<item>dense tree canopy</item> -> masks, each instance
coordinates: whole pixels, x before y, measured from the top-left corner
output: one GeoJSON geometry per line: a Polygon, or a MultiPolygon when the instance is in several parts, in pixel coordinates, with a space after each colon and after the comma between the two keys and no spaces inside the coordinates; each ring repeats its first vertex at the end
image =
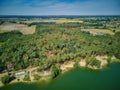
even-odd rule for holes
{"type": "MultiPolygon", "coordinates": [[[[120,38],[120,33],[115,33],[115,35],[110,35],[106,34],[102,35],[96,35],[94,36],[88,32],[81,31],[81,29],[76,26],[80,26],[82,24],[78,23],[68,23],[70,24],[64,23],[60,24],[52,23],[33,23],[37,25],[36,31],[37,32],[31,35],[23,35],[19,32],[13,31],[0,34],[0,72],[4,71],[5,70],[17,70],[26,68],[29,66],[33,66],[31,67],[38,66],[42,69],[50,68],[53,64],[58,63],[60,63],[71,60],[76,60],[76,58],[80,57],[82,58],[99,55],[113,55],[120,59],[120,43],[119,36],[120,38]]],[[[93,62],[92,64],[94,64],[95,60],[93,59],[92,58],[93,62]]]]}

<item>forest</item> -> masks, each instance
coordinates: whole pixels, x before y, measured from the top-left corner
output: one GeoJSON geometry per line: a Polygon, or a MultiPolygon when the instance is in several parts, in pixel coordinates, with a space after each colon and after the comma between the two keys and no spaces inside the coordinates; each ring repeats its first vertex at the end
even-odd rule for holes
{"type": "MultiPolygon", "coordinates": [[[[84,21],[88,23],[59,23],[59,24],[52,22],[39,22],[29,24],[28,26],[35,25],[36,25],[36,30],[34,34],[25,35],[20,32],[15,30],[13,31],[8,32],[0,33],[0,73],[8,71],[11,71],[23,69],[30,67],[34,67],[39,66],[39,70],[43,70],[48,69],[54,67],[53,65],[57,64],[58,63],[60,64],[66,62],[66,61],[75,60],[75,61],[84,58],[92,58],[93,62],[91,64],[100,66],[98,61],[97,63],[94,57],[98,55],[101,55],[114,56],[118,59],[120,59],[120,32],[117,32],[113,31],[114,35],[105,34],[101,35],[92,35],[92,34],[88,32],[82,31],[80,27],[85,27],[87,28],[93,26],[96,28],[101,28],[101,24],[103,28],[107,28],[107,25],[103,26],[104,24],[97,23],[97,24],[92,23],[92,19],[88,24],[89,19],[88,19],[84,21]]],[[[99,18],[98,21],[94,20],[95,22],[99,22],[99,18]]],[[[88,60],[89,64],[90,60],[88,60]]],[[[58,73],[60,72],[56,72],[56,74],[58,73]]],[[[55,77],[54,74],[53,77],[55,77]]]]}

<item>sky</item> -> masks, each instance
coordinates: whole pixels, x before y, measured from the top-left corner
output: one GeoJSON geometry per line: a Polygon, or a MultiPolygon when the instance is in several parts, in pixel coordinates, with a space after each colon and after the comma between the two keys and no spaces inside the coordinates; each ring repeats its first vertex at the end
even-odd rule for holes
{"type": "Polygon", "coordinates": [[[0,0],[0,15],[120,15],[120,0],[0,0]]]}

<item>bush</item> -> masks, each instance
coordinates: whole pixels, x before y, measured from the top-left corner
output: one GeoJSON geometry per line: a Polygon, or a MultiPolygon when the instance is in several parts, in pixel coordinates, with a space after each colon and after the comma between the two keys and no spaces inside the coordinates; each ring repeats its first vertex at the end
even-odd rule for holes
{"type": "Polygon", "coordinates": [[[108,56],[107,61],[109,63],[110,63],[112,56],[108,56]]]}
{"type": "Polygon", "coordinates": [[[5,75],[5,76],[1,78],[2,83],[4,84],[8,84],[10,81],[10,76],[9,75],[5,75]]]}
{"type": "Polygon", "coordinates": [[[30,81],[30,77],[29,76],[25,76],[23,80],[26,81],[30,81]]]}
{"type": "Polygon", "coordinates": [[[41,76],[40,76],[36,74],[35,76],[34,74],[34,80],[40,80],[41,76]]]}
{"type": "Polygon", "coordinates": [[[79,62],[77,60],[74,64],[74,68],[78,69],[79,68],[80,68],[79,62]]]}
{"type": "Polygon", "coordinates": [[[61,70],[58,66],[54,65],[52,65],[51,68],[52,78],[54,78],[58,76],[61,72],[61,70]]]}
{"type": "Polygon", "coordinates": [[[94,66],[98,66],[96,67],[100,68],[101,62],[94,57],[92,57],[91,59],[90,57],[89,63],[88,61],[89,65],[94,66]]]}

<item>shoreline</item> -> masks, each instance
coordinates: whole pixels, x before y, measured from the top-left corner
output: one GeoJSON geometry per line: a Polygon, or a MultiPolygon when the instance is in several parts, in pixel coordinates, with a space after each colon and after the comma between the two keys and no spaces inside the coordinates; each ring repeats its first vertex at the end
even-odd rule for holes
{"type": "MultiPolygon", "coordinates": [[[[86,67],[86,63],[85,59],[81,59],[78,63],[79,63],[79,68],[85,68],[93,70],[98,70],[103,69],[110,63],[106,62],[108,61],[103,59],[107,59],[107,58],[106,54],[105,56],[100,56],[102,57],[98,56],[97,57],[96,56],[97,60],[101,61],[101,64],[99,68],[95,66],[87,65],[86,67]]],[[[16,79],[7,84],[7,85],[17,83],[28,83],[26,84],[37,82],[43,82],[41,81],[48,82],[49,82],[53,79],[49,77],[51,75],[50,71],[45,71],[43,72],[43,76],[41,75],[42,76],[40,80],[36,80],[32,79],[30,81],[26,81],[22,80],[19,81],[16,79]],[[48,74],[47,77],[45,74],[44,76],[44,72],[48,74]]],[[[74,66],[75,62],[76,61],[71,60],[71,61],[64,62],[64,63],[60,65],[60,69],[62,70],[61,73],[61,75],[65,73],[70,71],[71,70],[75,68],[74,66]]],[[[116,63],[120,63],[120,61],[116,59],[113,57],[112,58],[110,64],[116,62],[116,63]]],[[[0,83],[0,87],[4,87],[6,85],[2,84],[2,83],[1,81],[0,83]]],[[[34,67],[35,70],[36,68],[37,70],[37,67],[34,67]]],[[[28,69],[31,70],[33,69],[33,68],[30,68],[32,69],[28,69]]]]}

